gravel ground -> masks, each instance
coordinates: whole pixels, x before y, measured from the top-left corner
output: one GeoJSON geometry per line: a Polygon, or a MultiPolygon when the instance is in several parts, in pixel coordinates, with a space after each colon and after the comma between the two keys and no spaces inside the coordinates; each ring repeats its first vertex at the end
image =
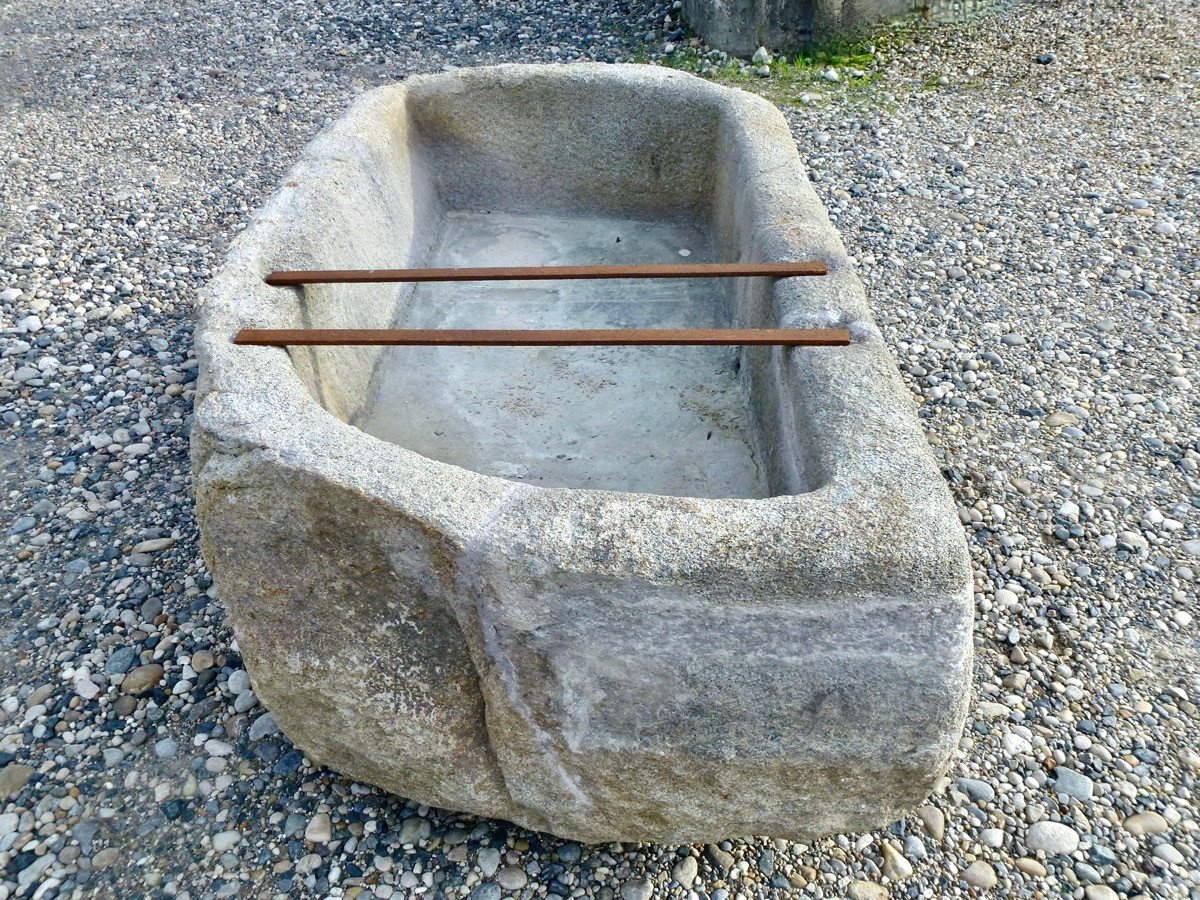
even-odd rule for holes
{"type": "MultiPolygon", "coordinates": [[[[192,300],[231,239],[310,136],[361,89],[415,71],[491,61],[654,58],[668,43],[688,46],[666,2],[402,0],[212,0],[203,4],[0,0],[0,730],[0,897],[598,897],[850,897],[1199,897],[1200,639],[1195,618],[1200,557],[1200,425],[1196,405],[1200,268],[1200,7],[1190,0],[1065,0],[1018,7],[976,22],[894,40],[863,78],[822,75],[781,97],[813,179],[851,250],[961,509],[976,566],[976,703],[953,771],[926,807],[883,831],[804,844],[751,839],[707,847],[581,846],[506,825],[422,808],[311,766],[258,706],[200,558],[190,497],[187,439],[195,366],[190,346],[192,300]]],[[[774,76],[745,83],[771,92],[774,76]]]]}

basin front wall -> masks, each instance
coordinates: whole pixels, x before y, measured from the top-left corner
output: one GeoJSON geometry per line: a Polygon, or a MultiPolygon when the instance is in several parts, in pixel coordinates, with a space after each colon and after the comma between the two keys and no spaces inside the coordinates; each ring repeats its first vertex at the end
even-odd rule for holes
{"type": "Polygon", "coordinates": [[[592,840],[631,839],[683,842],[754,832],[796,838],[869,827],[894,819],[926,796],[961,725],[962,641],[970,619],[953,584],[938,598],[891,593],[885,583],[914,561],[897,560],[893,572],[860,579],[858,590],[837,584],[838,573],[800,570],[812,557],[837,554],[846,526],[825,528],[802,513],[781,515],[771,531],[762,510],[743,510],[735,500],[699,527],[700,512],[638,500],[617,504],[515,487],[464,559],[471,564],[456,594],[478,664],[497,759],[513,798],[526,807],[544,811],[552,831],[592,840]]]}
{"type": "MultiPolygon", "coordinates": [[[[292,740],[317,762],[422,802],[492,816],[588,842],[647,840],[676,844],[758,833],[803,840],[830,832],[866,830],[902,816],[930,792],[961,729],[971,612],[960,596],[953,555],[892,556],[882,571],[855,569],[840,549],[854,544],[865,508],[849,503],[827,518],[796,507],[781,515],[738,500],[701,512],[682,500],[631,496],[626,504],[605,503],[602,494],[547,491],[515,484],[479,499],[456,527],[370,481],[348,490],[299,466],[294,452],[210,456],[201,508],[205,549],[259,695],[292,740]],[[917,595],[894,591],[941,565],[940,584],[925,584],[917,595]]],[[[902,522],[922,512],[892,506],[888,512],[902,522]]],[[[869,537],[883,543],[892,537],[880,526],[869,537]]]]}
{"type": "MultiPolygon", "coordinates": [[[[648,66],[503,66],[427,77],[367,95],[317,143],[239,241],[206,295],[196,339],[202,374],[192,441],[203,551],[230,615],[256,691],[287,735],[315,761],[423,803],[492,816],[584,841],[643,840],[682,843],[758,834],[800,839],[887,824],[921,801],[944,770],[965,718],[971,649],[971,576],[961,527],[841,244],[811,190],[782,116],[758,98],[648,66]],[[474,202],[524,203],[488,185],[527,185],[537,210],[564,206],[571,198],[539,167],[556,153],[582,167],[590,113],[617,115],[627,102],[646,125],[671,131],[621,148],[606,123],[596,126],[595,144],[623,154],[630,168],[598,180],[617,187],[604,208],[644,184],[635,204],[709,211],[716,240],[730,259],[823,259],[831,272],[823,279],[740,280],[732,300],[737,324],[850,328],[852,347],[745,351],[741,369],[774,497],[715,499],[529,486],[428,459],[346,424],[372,373],[349,354],[321,357],[229,343],[239,327],[295,327],[352,314],[354,293],[307,294],[265,287],[260,279],[269,269],[384,266],[392,222],[398,254],[421,258],[421,219],[464,207],[463,178],[475,177],[474,202]],[[354,244],[352,207],[323,200],[330,191],[364,199],[379,193],[364,246],[337,264],[330,255],[354,244]],[[670,170],[673,152],[688,173],[706,172],[705,191],[664,193],[645,173],[670,170]],[[692,142],[679,138],[690,122],[713,131],[692,142]],[[575,96],[576,123],[560,126],[575,96]],[[555,142],[523,155],[523,144],[555,142]]],[[[406,295],[368,295],[373,303],[403,311],[406,295]]]]}

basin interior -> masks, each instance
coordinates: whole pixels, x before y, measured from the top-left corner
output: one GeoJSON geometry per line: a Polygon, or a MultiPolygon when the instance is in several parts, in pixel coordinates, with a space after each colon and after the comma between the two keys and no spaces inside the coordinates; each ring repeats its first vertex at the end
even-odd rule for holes
{"type": "MultiPolygon", "coordinates": [[[[747,406],[738,377],[739,351],[731,347],[396,347],[381,355],[370,402],[354,424],[369,433],[432,458],[488,474],[549,487],[573,487],[698,496],[759,497],[766,489],[756,461],[747,406]]],[[[723,327],[731,322],[728,288],[721,278],[427,283],[417,287],[397,325],[416,328],[544,328],[723,327]]],[[[685,219],[639,220],[614,216],[455,211],[446,214],[430,265],[450,267],[716,261],[719,256],[703,224],[685,219]]]]}
{"type": "MultiPolygon", "coordinates": [[[[719,92],[701,82],[682,90],[652,90],[614,75],[576,77],[561,71],[517,79],[471,74],[415,79],[354,123],[351,139],[365,145],[360,152],[339,142],[323,180],[300,182],[305,222],[280,269],[582,265],[756,260],[752,224],[740,224],[754,206],[755,174],[744,173],[743,124],[727,113],[719,92]]],[[[291,358],[315,399],[338,418],[370,434],[435,460],[534,485],[703,497],[752,498],[807,491],[801,429],[794,419],[779,348],[699,347],[328,347],[291,348],[291,358]]],[[[777,325],[770,279],[739,278],[311,285],[297,291],[297,323],[314,328],[543,328],[766,327],[777,325]]]]}

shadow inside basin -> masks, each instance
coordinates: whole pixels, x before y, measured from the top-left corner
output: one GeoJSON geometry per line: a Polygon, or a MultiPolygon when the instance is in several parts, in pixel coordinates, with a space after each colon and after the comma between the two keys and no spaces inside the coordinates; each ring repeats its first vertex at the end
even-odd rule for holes
{"type": "MultiPolygon", "coordinates": [[[[377,365],[370,402],[354,422],[361,430],[432,458],[479,472],[542,486],[617,490],[688,496],[761,497],[767,493],[753,450],[748,413],[738,379],[737,347],[396,347],[385,351],[377,365]]],[[[725,279],[633,279],[446,283],[421,284],[395,323],[408,328],[610,328],[729,327],[730,303],[725,279]]],[[[641,220],[594,215],[570,216],[457,211],[447,214],[429,265],[443,267],[644,263],[686,259],[690,263],[719,259],[704,229],[691,221],[641,220]]]]}

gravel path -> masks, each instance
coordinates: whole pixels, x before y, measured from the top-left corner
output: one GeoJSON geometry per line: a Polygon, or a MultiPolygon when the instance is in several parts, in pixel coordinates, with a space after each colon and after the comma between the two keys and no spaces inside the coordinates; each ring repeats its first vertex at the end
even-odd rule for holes
{"type": "Polygon", "coordinates": [[[1200,898],[1200,642],[1196,579],[1200,571],[1200,422],[1196,402],[1200,276],[1200,10],[1191,0],[1042,2],[895,43],[865,79],[817,77],[784,106],[816,184],[852,252],[960,506],[977,569],[977,700],[951,778],[920,812],[878,833],[837,837],[808,846],[757,839],[684,849],[639,845],[584,848],[505,825],[419,808],[309,765],[258,706],[199,557],[189,488],[187,436],[195,367],[190,348],[191,303],[227,244],[303,145],[357,90],[413,72],[500,60],[654,57],[666,42],[687,46],[666,2],[403,0],[212,0],[203,4],[0,0],[0,804],[0,897],[498,897],[902,898],[960,895],[1200,898]]]}

